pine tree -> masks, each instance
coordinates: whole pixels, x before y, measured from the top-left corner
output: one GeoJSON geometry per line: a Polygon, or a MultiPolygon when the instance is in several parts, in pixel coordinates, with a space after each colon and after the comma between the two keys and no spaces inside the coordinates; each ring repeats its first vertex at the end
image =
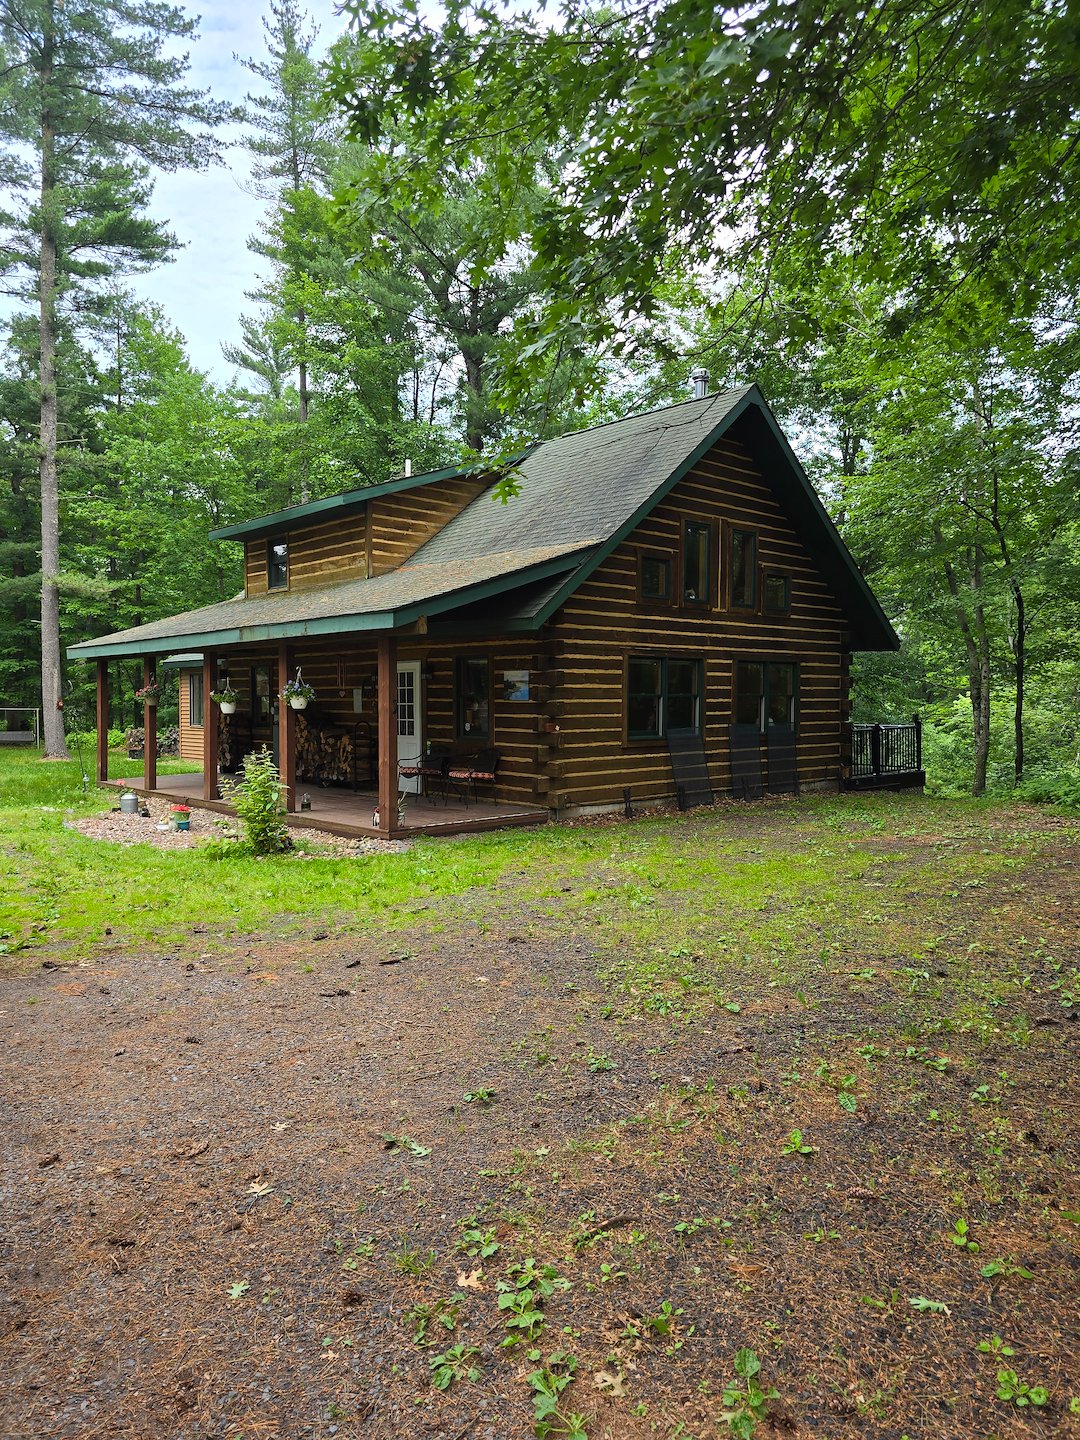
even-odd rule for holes
{"type": "Polygon", "coordinates": [[[178,7],[143,0],[0,0],[0,134],[17,156],[29,149],[33,160],[10,159],[2,177],[9,199],[2,212],[4,272],[13,276],[22,299],[38,302],[39,462],[41,496],[41,672],[46,756],[67,754],[60,708],[61,690],[57,352],[61,311],[83,324],[95,321],[94,295],[101,282],[163,260],[176,243],[166,230],[143,213],[150,197],[149,169],[194,167],[214,161],[218,149],[207,128],[226,118],[229,109],[182,85],[189,61],[164,53],[170,41],[193,37],[196,25],[178,7]]]}

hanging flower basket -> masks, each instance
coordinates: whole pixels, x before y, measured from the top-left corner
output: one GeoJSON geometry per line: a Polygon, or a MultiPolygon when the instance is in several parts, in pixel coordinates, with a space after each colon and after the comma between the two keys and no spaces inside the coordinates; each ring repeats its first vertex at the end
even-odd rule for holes
{"type": "Polygon", "coordinates": [[[286,683],[282,691],[282,696],[294,710],[305,710],[310,700],[316,699],[316,691],[312,686],[303,680],[300,668],[298,666],[295,678],[286,683]]]}
{"type": "Polygon", "coordinates": [[[211,700],[218,704],[220,710],[223,715],[233,715],[237,708],[237,692],[228,686],[224,686],[220,691],[213,691],[210,696],[211,700]]]}
{"type": "Polygon", "coordinates": [[[140,701],[145,705],[156,706],[161,696],[161,687],[155,679],[144,686],[136,690],[135,695],[136,700],[140,701]]]}

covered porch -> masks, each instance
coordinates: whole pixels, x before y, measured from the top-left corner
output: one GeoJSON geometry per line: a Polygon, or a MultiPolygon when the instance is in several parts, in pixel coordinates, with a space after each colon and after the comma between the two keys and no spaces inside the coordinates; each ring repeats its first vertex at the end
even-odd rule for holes
{"type": "MultiPolygon", "coordinates": [[[[410,794],[405,798],[403,819],[399,822],[395,816],[394,839],[410,838],[421,835],[437,836],[540,824],[547,822],[548,810],[535,806],[470,800],[467,806],[462,799],[410,794]]],[[[385,837],[385,830],[373,823],[373,814],[380,801],[376,789],[357,791],[313,786],[302,788],[301,794],[310,800],[310,807],[289,812],[287,822],[291,828],[317,830],[343,836],[385,837]]],[[[202,772],[156,777],[153,788],[147,788],[145,776],[108,781],[111,786],[231,815],[236,812],[226,800],[206,797],[202,772]]]]}

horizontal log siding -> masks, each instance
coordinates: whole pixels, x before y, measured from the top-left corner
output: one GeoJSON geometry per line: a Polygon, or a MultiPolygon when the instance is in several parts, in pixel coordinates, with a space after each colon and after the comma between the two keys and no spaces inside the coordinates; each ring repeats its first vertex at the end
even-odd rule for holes
{"type": "MultiPolygon", "coordinates": [[[[203,726],[194,727],[189,724],[190,708],[190,690],[191,672],[181,671],[179,675],[179,754],[182,759],[193,761],[198,769],[202,770],[203,754],[203,726]]],[[[213,702],[204,696],[204,718],[207,709],[213,702]]]]}
{"type": "Polygon", "coordinates": [[[448,479],[375,500],[370,503],[371,521],[371,575],[381,575],[398,567],[447,524],[484,490],[485,482],[480,479],[448,479]]]}
{"type": "MultiPolygon", "coordinates": [[[[395,569],[438,532],[484,489],[483,480],[449,479],[372,501],[359,513],[281,532],[289,545],[289,590],[301,590],[330,582],[379,575],[395,569]]],[[[246,542],[245,561],[245,593],[251,597],[267,592],[267,538],[263,537],[246,542]]]]}
{"type": "MultiPolygon", "coordinates": [[[[289,590],[301,590],[336,580],[363,578],[367,573],[367,527],[365,512],[292,530],[286,536],[289,546],[289,590]]],[[[267,592],[267,539],[248,540],[246,547],[245,583],[248,596],[262,595],[267,592]]]]}
{"type": "MultiPolygon", "coordinates": [[[[674,786],[666,742],[624,744],[624,670],[626,655],[637,651],[705,660],[705,745],[714,788],[719,793],[730,793],[729,736],[736,659],[774,657],[799,663],[798,728],[798,771],[801,784],[835,780],[840,762],[843,616],[835,599],[748,453],[730,440],[714,448],[570,598],[549,626],[562,678],[557,690],[560,732],[549,766],[552,799],[564,805],[616,805],[629,785],[636,802],[671,798],[674,786]],[[672,556],[672,589],[678,584],[677,565],[684,519],[728,522],[757,531],[759,567],[784,571],[791,576],[791,612],[782,617],[714,609],[701,610],[638,600],[638,550],[654,551],[672,556]]],[[[720,595],[728,580],[721,563],[720,595]]]]}

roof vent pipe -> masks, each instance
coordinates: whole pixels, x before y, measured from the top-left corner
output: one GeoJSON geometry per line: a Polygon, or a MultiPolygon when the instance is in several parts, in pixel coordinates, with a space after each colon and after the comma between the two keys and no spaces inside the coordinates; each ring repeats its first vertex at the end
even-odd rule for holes
{"type": "Polygon", "coordinates": [[[708,393],[709,379],[708,371],[701,367],[697,367],[691,372],[690,379],[693,389],[693,399],[704,399],[708,393]]]}
{"type": "Polygon", "coordinates": [[[410,478],[412,475],[412,462],[411,458],[405,458],[403,474],[404,478],[410,478]]]}

